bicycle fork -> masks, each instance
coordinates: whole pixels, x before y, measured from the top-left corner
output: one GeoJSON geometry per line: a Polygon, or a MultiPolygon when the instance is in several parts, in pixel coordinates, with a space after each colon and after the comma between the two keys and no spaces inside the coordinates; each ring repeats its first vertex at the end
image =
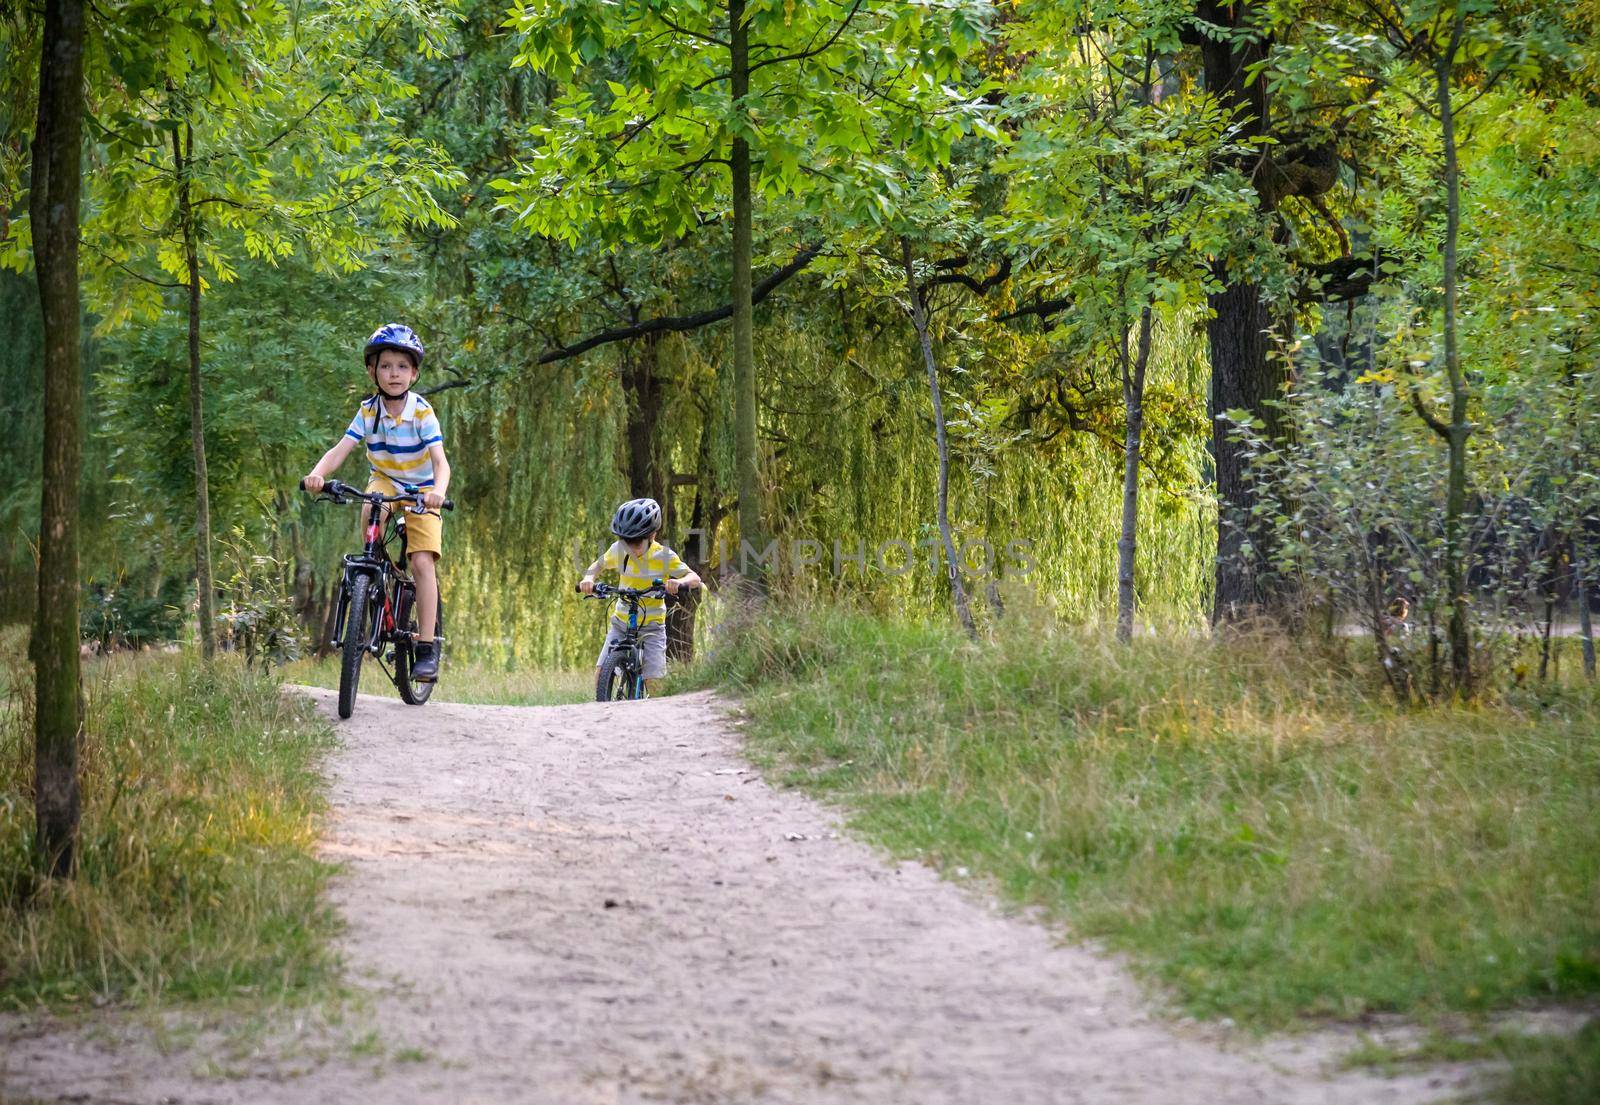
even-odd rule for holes
{"type": "Polygon", "coordinates": [[[376,654],[386,619],[393,618],[385,591],[373,578],[369,571],[352,569],[348,564],[341,587],[335,616],[334,633],[329,647],[335,651],[342,648],[348,628],[348,617],[352,587],[364,587],[368,593],[369,603],[382,599],[383,605],[372,620],[372,630],[366,643],[366,651],[376,654]]]}

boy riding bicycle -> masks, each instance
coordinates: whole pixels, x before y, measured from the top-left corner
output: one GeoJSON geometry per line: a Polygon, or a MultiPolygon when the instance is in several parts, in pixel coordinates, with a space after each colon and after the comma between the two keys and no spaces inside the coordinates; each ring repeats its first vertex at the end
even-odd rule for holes
{"type": "MultiPolygon", "coordinates": [[[[344,435],[319,461],[303,481],[304,489],[316,494],[359,442],[365,444],[370,473],[367,490],[393,496],[412,489],[421,492],[428,514],[407,514],[407,544],[409,564],[416,589],[417,637],[412,678],[427,683],[437,678],[438,655],[434,645],[439,588],[436,563],[442,549],[442,518],[438,512],[445,501],[451,474],[438,417],[426,400],[413,391],[425,354],[423,344],[410,328],[395,323],[380,327],[367,341],[363,356],[376,392],[362,402],[344,435]]],[[[364,509],[362,525],[368,520],[364,509]]]]}
{"type": "MultiPolygon", "coordinates": [[[[597,575],[604,570],[617,570],[621,587],[649,589],[656,579],[663,579],[666,594],[676,594],[681,587],[701,587],[701,578],[680,559],[678,554],[655,540],[661,524],[661,509],[654,499],[644,498],[625,502],[616,509],[610,529],[618,539],[585,572],[577,590],[592,595],[597,575]]],[[[642,673],[647,683],[666,674],[666,598],[655,593],[639,599],[644,661],[642,673]]],[[[628,611],[620,598],[613,609],[608,634],[597,659],[597,668],[627,627],[628,611]]]]}

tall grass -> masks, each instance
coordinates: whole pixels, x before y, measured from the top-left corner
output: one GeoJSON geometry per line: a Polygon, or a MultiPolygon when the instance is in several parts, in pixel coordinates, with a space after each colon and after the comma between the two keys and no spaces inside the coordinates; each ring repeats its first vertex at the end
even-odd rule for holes
{"type": "Polygon", "coordinates": [[[31,857],[32,704],[13,638],[7,636],[5,664],[12,674],[0,721],[0,1006],[116,1001],[139,1003],[248,994],[276,998],[302,990],[328,978],[332,962],[327,940],[336,922],[320,895],[331,869],[313,854],[325,794],[317,760],[331,744],[331,733],[306,703],[280,694],[277,683],[221,661],[208,668],[192,657],[144,655],[94,664],[86,673],[87,725],[82,754],[83,801],[76,877],[69,881],[41,881],[31,857]]]}
{"type": "Polygon", "coordinates": [[[763,620],[720,649],[710,675],[745,694],[752,747],[794,782],[844,802],[862,831],[897,852],[989,877],[1014,901],[1047,907],[1078,931],[1126,952],[1190,1011],[1271,1027],[1309,1016],[1356,1017],[1381,1010],[1426,1015],[1600,994],[1600,694],[1586,685],[1527,693],[1492,706],[1397,711],[1356,662],[1270,635],[1218,643],[1191,636],[1146,637],[1120,648],[1095,632],[1010,629],[975,646],[945,628],[893,626],[847,614],[821,612],[763,620]]]}

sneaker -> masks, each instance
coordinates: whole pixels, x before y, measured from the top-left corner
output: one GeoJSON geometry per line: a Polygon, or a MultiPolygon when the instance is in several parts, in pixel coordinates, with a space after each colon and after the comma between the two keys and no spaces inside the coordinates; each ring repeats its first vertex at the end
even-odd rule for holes
{"type": "Polygon", "coordinates": [[[414,680],[422,682],[432,682],[436,680],[439,666],[439,657],[435,643],[418,641],[415,646],[411,675],[414,680]]]}

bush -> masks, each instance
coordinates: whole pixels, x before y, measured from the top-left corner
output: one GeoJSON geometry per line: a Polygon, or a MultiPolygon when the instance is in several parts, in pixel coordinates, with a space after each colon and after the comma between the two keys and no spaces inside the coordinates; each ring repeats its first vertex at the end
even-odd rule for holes
{"type": "Polygon", "coordinates": [[[1351,617],[1375,642],[1368,654],[1399,699],[1435,698],[1445,691],[1497,692],[1523,676],[1521,642],[1535,635],[1563,591],[1585,591],[1572,554],[1590,542],[1600,518],[1600,474],[1584,463],[1600,403],[1594,377],[1545,385],[1525,381],[1514,391],[1487,390],[1468,448],[1469,499],[1460,542],[1469,617],[1474,630],[1470,686],[1453,687],[1445,630],[1455,598],[1448,587],[1445,453],[1436,435],[1411,411],[1407,397],[1420,384],[1380,373],[1350,381],[1310,368],[1281,406],[1290,429],[1287,442],[1273,441],[1247,412],[1228,412],[1235,435],[1247,446],[1257,516],[1270,524],[1270,564],[1310,606],[1320,607],[1328,626],[1351,617]]]}
{"type": "Polygon", "coordinates": [[[83,638],[96,644],[101,652],[139,647],[176,640],[185,618],[186,584],[180,577],[162,578],[154,594],[142,594],[122,581],[112,584],[94,583],[86,587],[80,599],[80,631],[83,638]]]}

